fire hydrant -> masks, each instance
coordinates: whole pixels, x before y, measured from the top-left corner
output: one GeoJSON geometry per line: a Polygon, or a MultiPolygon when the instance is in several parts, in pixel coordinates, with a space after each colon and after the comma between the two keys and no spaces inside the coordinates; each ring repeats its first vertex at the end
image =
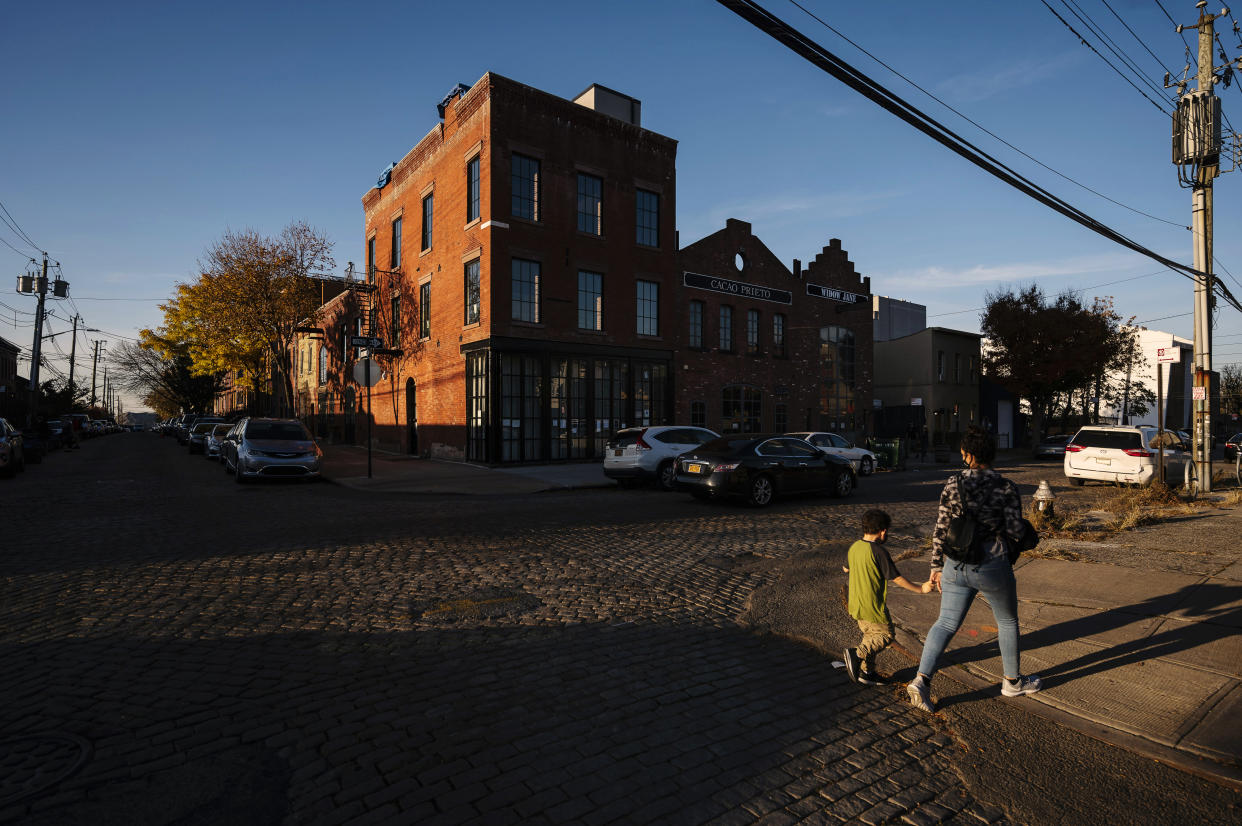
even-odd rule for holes
{"type": "Polygon", "coordinates": [[[1053,512],[1054,506],[1055,495],[1046,480],[1041,480],[1038,488],[1033,497],[1038,511],[1046,515],[1051,516],[1053,512]]]}

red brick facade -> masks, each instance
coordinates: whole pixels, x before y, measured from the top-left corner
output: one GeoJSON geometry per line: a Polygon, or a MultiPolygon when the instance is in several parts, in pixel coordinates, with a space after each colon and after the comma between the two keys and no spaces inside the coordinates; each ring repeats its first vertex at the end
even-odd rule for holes
{"type": "Polygon", "coordinates": [[[315,418],[320,434],[363,442],[362,395],[349,376],[356,353],[347,338],[363,332],[382,338],[384,379],[371,390],[376,444],[389,449],[493,463],[597,458],[611,434],[623,426],[691,421],[692,412],[712,428],[776,429],[778,404],[790,429],[831,423],[835,429],[863,430],[872,381],[869,280],[859,278],[835,239],[805,272],[785,269],[740,220],[679,252],[675,224],[677,143],[637,125],[638,102],[597,86],[583,93],[601,112],[489,73],[467,90],[461,87],[443,103],[443,119],[391,171],[391,177],[364,195],[365,230],[363,258],[371,283],[328,303],[316,325],[325,330],[322,340],[301,342],[294,360],[302,414],[315,418]],[[687,286],[686,272],[787,291],[787,304],[728,296],[733,306],[735,353],[719,353],[718,316],[724,293],[687,286]],[[820,330],[831,325],[854,335],[851,386],[826,400],[822,353],[820,330]],[[704,346],[690,349],[687,310],[691,299],[705,302],[704,346]],[[805,285],[811,283],[865,296],[859,305],[809,296],[805,285]],[[770,348],[773,312],[785,314],[787,353],[780,357],[770,348]],[[747,311],[759,311],[762,344],[755,355],[746,349],[747,311]],[[730,415],[732,398],[740,397],[759,418],[730,415]],[[424,244],[424,208],[431,203],[430,244],[424,244]],[[477,320],[467,277],[477,275],[477,320]],[[733,265],[738,251],[747,259],[741,273],[733,265]],[[400,220],[400,244],[393,244],[396,221],[400,220]]]}

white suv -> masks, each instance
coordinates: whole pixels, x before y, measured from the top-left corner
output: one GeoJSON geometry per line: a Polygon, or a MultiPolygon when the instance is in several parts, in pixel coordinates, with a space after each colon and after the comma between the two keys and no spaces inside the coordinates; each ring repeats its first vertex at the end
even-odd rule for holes
{"type": "MultiPolygon", "coordinates": [[[[1158,448],[1154,443],[1158,430],[1153,426],[1117,426],[1093,425],[1082,427],[1066,445],[1063,466],[1065,475],[1072,485],[1083,485],[1085,481],[1091,480],[1148,485],[1157,477],[1158,448]]],[[[1177,485],[1182,480],[1188,456],[1183,450],[1166,445],[1164,452],[1166,480],[1177,485]]]]}
{"type": "Polygon", "coordinates": [[[718,434],[708,429],[688,426],[653,426],[626,428],[618,431],[609,442],[604,457],[604,474],[622,484],[638,480],[655,480],[664,490],[673,490],[676,482],[676,458],[682,453],[698,447],[705,442],[718,438],[718,434]]]}

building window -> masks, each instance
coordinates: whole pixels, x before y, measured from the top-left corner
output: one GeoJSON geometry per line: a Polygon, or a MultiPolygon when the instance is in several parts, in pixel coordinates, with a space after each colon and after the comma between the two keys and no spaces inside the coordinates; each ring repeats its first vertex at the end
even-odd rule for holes
{"type": "Polygon", "coordinates": [[[480,321],[480,261],[476,259],[464,265],[464,324],[472,324],[480,321]]]}
{"type": "Polygon", "coordinates": [[[539,221],[540,181],[540,160],[514,153],[511,162],[511,210],[513,216],[533,221],[539,221]]]}
{"type": "Polygon", "coordinates": [[[788,430],[788,424],[787,405],[783,403],[774,404],[774,431],[782,433],[788,430]]]}
{"type": "Polygon", "coordinates": [[[723,305],[720,309],[719,338],[719,350],[722,352],[733,352],[732,330],[733,308],[727,305],[723,305]]]}
{"type": "Polygon", "coordinates": [[[425,251],[431,249],[433,244],[433,224],[434,202],[434,193],[426,195],[422,200],[422,219],[421,242],[421,249],[425,251]]]}
{"type": "Polygon", "coordinates": [[[702,401],[693,401],[690,405],[690,420],[691,426],[703,428],[706,428],[706,403],[702,401]]]}
{"type": "Polygon", "coordinates": [[[327,383],[327,371],[328,355],[326,347],[322,346],[319,349],[319,359],[318,384],[323,385],[327,383]]]}
{"type": "Polygon", "coordinates": [[[735,385],[724,388],[722,394],[722,433],[753,433],[761,431],[761,394],[758,389],[746,386],[735,385]]]}
{"type": "Polygon", "coordinates": [[[975,357],[970,356],[968,360],[968,383],[972,385],[976,383],[976,362],[975,357]]]}
{"type": "Polygon", "coordinates": [[[419,333],[420,337],[425,339],[430,337],[431,318],[430,314],[431,282],[429,281],[421,284],[419,289],[420,293],[419,298],[419,333]]]}
{"type": "Polygon", "coordinates": [[[961,357],[960,353],[954,353],[954,383],[961,384],[961,357]]]}
{"type": "Polygon", "coordinates": [[[773,317],[773,342],[774,354],[778,357],[787,357],[785,342],[785,323],[786,319],[784,314],[775,314],[773,317]]]}
{"type": "Polygon", "coordinates": [[[689,347],[692,349],[703,349],[703,326],[704,302],[696,300],[692,300],[689,304],[689,347]]]}
{"type": "Polygon", "coordinates": [[[348,360],[349,346],[348,324],[342,323],[339,327],[340,340],[341,344],[341,358],[342,364],[348,360]]]}
{"type": "Polygon", "coordinates": [[[579,270],[578,279],[578,328],[586,330],[602,330],[602,274],[579,270]]]}
{"type": "Polygon", "coordinates": [[[832,431],[849,430],[859,430],[864,422],[862,412],[856,408],[855,399],[856,369],[856,336],[850,329],[840,326],[827,326],[820,329],[820,361],[823,372],[820,387],[820,419],[819,429],[832,431]]]}
{"type": "Polygon", "coordinates": [[[759,344],[760,314],[758,310],[751,309],[747,311],[746,333],[747,351],[749,355],[757,355],[760,353],[759,344]]]}
{"type": "Polygon", "coordinates": [[[373,237],[367,241],[367,281],[369,284],[373,280],[374,272],[376,268],[376,239],[373,237]]]}
{"type": "Polygon", "coordinates": [[[477,155],[467,163],[467,222],[478,219],[480,215],[480,160],[477,155]]]}
{"type": "Polygon", "coordinates": [[[637,287],[637,305],[636,309],[637,323],[637,333],[641,335],[658,336],[659,302],[659,283],[639,279],[636,283],[637,287]]]}
{"type": "Polygon", "coordinates": [[[485,461],[490,459],[487,449],[488,395],[487,387],[489,370],[488,352],[467,353],[466,360],[467,425],[467,459],[477,461],[485,461]]]}
{"type": "Polygon", "coordinates": [[[501,355],[501,460],[507,462],[540,459],[541,416],[542,372],[540,360],[533,356],[501,355]]]}
{"type": "Polygon", "coordinates": [[[602,180],[594,176],[580,173],[578,177],[577,194],[577,229],[581,232],[597,235],[602,235],[602,180]]]}
{"type": "Polygon", "coordinates": [[[390,346],[394,348],[400,347],[401,327],[401,298],[400,294],[396,294],[391,297],[390,334],[390,346]]]}
{"type": "Polygon", "coordinates": [[[659,195],[642,189],[636,189],[636,240],[638,244],[651,247],[659,247],[659,195]]]}
{"type": "Polygon", "coordinates": [[[945,381],[945,354],[943,350],[937,352],[937,379],[940,383],[945,381]]]}
{"type": "Polygon", "coordinates": [[[396,270],[400,267],[401,261],[401,240],[402,218],[397,218],[392,223],[392,230],[390,260],[390,269],[396,270]]]}
{"type": "Polygon", "coordinates": [[[511,265],[512,309],[512,318],[516,320],[536,323],[540,321],[540,262],[513,258],[511,265]]]}

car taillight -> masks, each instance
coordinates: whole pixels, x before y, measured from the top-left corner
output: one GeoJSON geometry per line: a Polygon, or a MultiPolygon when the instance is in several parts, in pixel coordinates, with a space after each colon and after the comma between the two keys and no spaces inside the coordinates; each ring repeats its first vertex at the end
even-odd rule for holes
{"type": "Polygon", "coordinates": [[[643,436],[646,432],[645,428],[639,435],[635,443],[635,447],[637,451],[651,450],[653,447],[644,441],[643,436]]]}
{"type": "Polygon", "coordinates": [[[731,463],[723,463],[715,465],[713,469],[713,473],[730,472],[736,469],[740,463],[735,462],[731,463]]]}
{"type": "Polygon", "coordinates": [[[1141,458],[1149,458],[1157,455],[1152,451],[1143,449],[1127,449],[1123,451],[1126,455],[1141,458]]]}
{"type": "Polygon", "coordinates": [[[1078,452],[1084,450],[1086,446],[1074,444],[1067,444],[1064,449],[1068,452],[1078,452]]]}

